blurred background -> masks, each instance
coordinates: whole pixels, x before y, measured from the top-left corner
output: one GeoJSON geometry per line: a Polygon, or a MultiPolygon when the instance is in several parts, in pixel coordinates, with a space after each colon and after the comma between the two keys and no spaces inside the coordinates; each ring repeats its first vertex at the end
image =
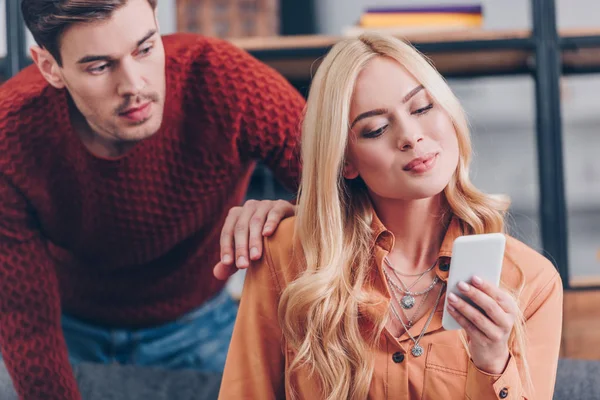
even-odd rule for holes
{"type": "MultiPolygon", "coordinates": [[[[488,0],[482,1],[438,0],[158,0],[159,21],[163,34],[185,31],[221,37],[232,41],[282,73],[302,93],[306,95],[314,62],[340,37],[357,34],[365,30],[379,30],[407,38],[429,57],[447,78],[470,118],[475,152],[472,173],[473,180],[482,189],[490,193],[508,196],[512,202],[509,224],[511,233],[551,259],[561,274],[566,290],[563,356],[600,359],[600,312],[595,305],[600,303],[600,53],[600,2],[596,0],[488,0]]],[[[22,37],[17,0],[0,0],[0,81],[9,77],[29,62],[26,49],[33,42],[27,33],[22,37]]],[[[258,166],[248,193],[249,198],[288,198],[292,195],[284,191],[265,168],[258,166]]],[[[240,287],[240,276],[232,282],[233,291],[240,287]]]]}

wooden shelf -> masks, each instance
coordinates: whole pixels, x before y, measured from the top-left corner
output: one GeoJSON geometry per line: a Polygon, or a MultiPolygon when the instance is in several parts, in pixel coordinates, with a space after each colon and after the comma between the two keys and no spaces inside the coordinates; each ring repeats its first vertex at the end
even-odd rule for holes
{"type": "MultiPolygon", "coordinates": [[[[529,39],[531,35],[529,30],[508,30],[504,31],[496,30],[492,31],[479,29],[466,29],[462,30],[454,30],[434,32],[408,33],[404,35],[396,35],[406,39],[413,43],[445,43],[475,41],[493,41],[519,39],[529,39]]],[[[264,50],[277,50],[307,48],[316,48],[329,47],[345,37],[341,36],[311,35],[303,36],[288,36],[257,38],[249,38],[231,39],[233,43],[249,51],[264,50]]]]}
{"type": "Polygon", "coordinates": [[[584,276],[582,277],[576,276],[570,278],[569,282],[571,288],[575,289],[586,288],[600,288],[600,276],[584,276]]]}
{"type": "MultiPolygon", "coordinates": [[[[534,57],[535,43],[529,30],[493,30],[468,29],[439,32],[408,33],[398,36],[407,40],[429,57],[440,72],[449,77],[467,77],[530,73],[534,67],[534,57]]],[[[318,65],[318,60],[338,41],[345,37],[337,36],[311,35],[313,36],[289,36],[257,38],[231,39],[232,43],[246,50],[262,61],[274,68],[291,81],[308,82],[318,65]]],[[[560,32],[563,46],[564,73],[593,72],[600,71],[600,29],[579,29],[560,32]]]]}
{"type": "MultiPolygon", "coordinates": [[[[441,73],[451,76],[469,75],[469,76],[511,73],[522,73],[530,70],[530,59],[534,44],[529,31],[493,31],[468,29],[439,32],[421,33],[414,33],[398,36],[408,40],[431,59],[441,73]]],[[[290,80],[308,81],[316,66],[315,62],[327,52],[329,48],[345,37],[339,36],[294,36],[263,38],[233,39],[233,43],[246,50],[281,73],[290,80]]]]}
{"type": "Polygon", "coordinates": [[[600,72],[600,31],[597,29],[579,29],[577,30],[569,30],[561,33],[560,44],[562,51],[563,73],[568,74],[595,73],[600,72]]]}
{"type": "MultiPolygon", "coordinates": [[[[531,73],[534,67],[534,54],[535,44],[529,30],[493,30],[468,29],[441,32],[419,33],[408,33],[402,36],[430,58],[438,70],[447,77],[470,77],[521,74],[531,73]]],[[[301,36],[262,37],[230,39],[232,43],[248,51],[260,60],[274,68],[291,81],[307,84],[318,65],[318,60],[338,41],[345,37],[339,36],[311,35],[301,36]]],[[[571,29],[560,32],[563,64],[563,73],[568,74],[600,72],[600,29],[571,29]]],[[[4,59],[0,59],[0,73],[4,70],[4,59]]]]}
{"type": "Polygon", "coordinates": [[[564,295],[563,318],[563,328],[561,342],[561,356],[563,357],[594,360],[600,360],[600,348],[598,345],[600,334],[600,310],[597,305],[600,301],[600,291],[594,290],[586,291],[565,291],[564,295]]]}

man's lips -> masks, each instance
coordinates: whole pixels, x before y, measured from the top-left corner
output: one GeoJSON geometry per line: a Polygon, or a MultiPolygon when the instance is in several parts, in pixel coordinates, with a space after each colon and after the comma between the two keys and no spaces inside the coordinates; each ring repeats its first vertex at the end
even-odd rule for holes
{"type": "Polygon", "coordinates": [[[143,110],[145,108],[149,105],[150,105],[151,102],[147,102],[139,106],[135,107],[131,107],[124,111],[119,114],[120,115],[125,115],[133,113],[137,111],[143,110]]]}
{"type": "Polygon", "coordinates": [[[123,112],[118,115],[132,121],[141,121],[146,119],[150,116],[151,110],[151,106],[152,102],[148,102],[140,106],[130,108],[123,112]]]}

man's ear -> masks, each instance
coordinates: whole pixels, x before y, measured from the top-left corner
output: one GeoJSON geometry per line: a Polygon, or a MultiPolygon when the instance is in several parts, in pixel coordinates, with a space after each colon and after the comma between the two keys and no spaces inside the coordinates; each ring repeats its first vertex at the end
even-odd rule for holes
{"type": "Polygon", "coordinates": [[[354,179],[358,177],[359,176],[359,172],[358,171],[350,161],[346,160],[344,163],[343,174],[344,178],[349,179],[354,179]]]}
{"type": "Polygon", "coordinates": [[[59,71],[60,67],[52,55],[45,49],[38,46],[33,46],[30,51],[32,58],[42,75],[47,80],[49,84],[58,89],[64,88],[65,84],[59,71]]]}

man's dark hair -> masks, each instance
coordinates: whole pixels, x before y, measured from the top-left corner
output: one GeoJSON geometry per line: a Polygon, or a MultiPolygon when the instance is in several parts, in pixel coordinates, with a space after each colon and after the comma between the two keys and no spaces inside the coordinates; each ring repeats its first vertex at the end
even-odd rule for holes
{"type": "MultiPolygon", "coordinates": [[[[128,0],[22,0],[21,9],[25,23],[39,46],[49,51],[61,67],[62,63],[60,53],[60,40],[64,31],[74,24],[105,20],[109,18],[115,10],[125,5],[128,0]]],[[[154,10],[158,0],[147,0],[154,10]]]]}

